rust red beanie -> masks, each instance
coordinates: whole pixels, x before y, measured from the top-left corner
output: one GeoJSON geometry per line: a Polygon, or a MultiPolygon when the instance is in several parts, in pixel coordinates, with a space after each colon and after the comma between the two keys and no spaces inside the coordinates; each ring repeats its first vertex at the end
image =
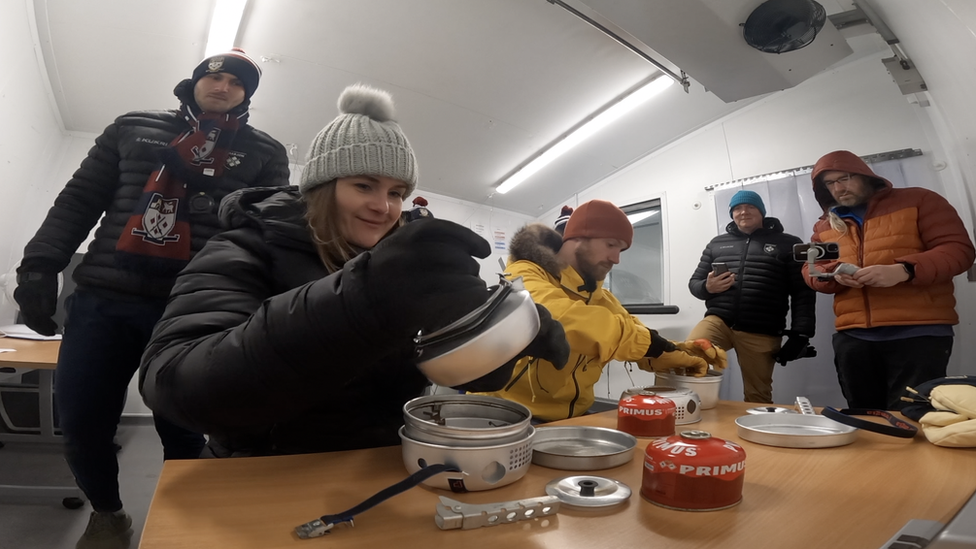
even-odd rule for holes
{"type": "Polygon", "coordinates": [[[563,236],[564,240],[575,238],[614,238],[624,241],[627,249],[631,246],[633,238],[633,227],[626,215],[622,210],[610,202],[601,200],[592,200],[577,207],[570,217],[566,225],[563,236]]]}

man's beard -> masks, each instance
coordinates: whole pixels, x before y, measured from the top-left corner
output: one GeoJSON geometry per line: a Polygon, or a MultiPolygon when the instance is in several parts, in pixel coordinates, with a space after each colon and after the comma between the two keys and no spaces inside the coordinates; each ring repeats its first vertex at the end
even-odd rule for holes
{"type": "Polygon", "coordinates": [[[612,267],[612,263],[608,268],[603,264],[590,262],[585,256],[583,252],[587,250],[579,247],[576,251],[576,260],[579,272],[586,282],[602,282],[610,271],[612,267]]]}

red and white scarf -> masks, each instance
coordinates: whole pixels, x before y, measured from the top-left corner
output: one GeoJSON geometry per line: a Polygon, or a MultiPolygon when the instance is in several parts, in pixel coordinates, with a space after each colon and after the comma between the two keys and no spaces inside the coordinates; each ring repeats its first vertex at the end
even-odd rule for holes
{"type": "Polygon", "coordinates": [[[178,273],[189,262],[191,250],[191,235],[187,203],[187,185],[205,192],[213,188],[223,173],[230,149],[240,125],[246,123],[247,112],[232,114],[197,114],[184,103],[181,107],[181,113],[190,127],[172,141],[168,147],[160,151],[162,165],[152,172],[134,209],[116,245],[116,263],[124,269],[166,276],[178,273]]]}

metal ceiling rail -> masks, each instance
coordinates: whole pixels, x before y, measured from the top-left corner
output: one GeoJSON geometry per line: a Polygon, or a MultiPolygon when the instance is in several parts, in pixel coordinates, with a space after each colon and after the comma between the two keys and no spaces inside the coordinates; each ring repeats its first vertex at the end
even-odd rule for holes
{"type": "MultiPolygon", "coordinates": [[[[810,174],[813,169],[814,165],[809,165],[796,168],[788,169],[745,178],[728,181],[721,183],[704,187],[704,190],[710,191],[731,186],[744,186],[750,184],[779,179],[793,176],[810,174]]],[[[868,155],[859,157],[867,163],[871,164],[884,161],[908,158],[923,155],[922,151],[918,149],[902,149],[868,155]]]]}
{"type": "Polygon", "coordinates": [[[634,43],[644,44],[608,21],[602,22],[584,13],[575,7],[562,0],[546,0],[550,3],[561,7],[605,34],[640,57],[653,65],[658,69],[681,85],[686,93],[689,93],[690,82],[687,75],[683,70],[679,69],[680,74],[676,73],[671,69],[648,54],[634,43]]]}

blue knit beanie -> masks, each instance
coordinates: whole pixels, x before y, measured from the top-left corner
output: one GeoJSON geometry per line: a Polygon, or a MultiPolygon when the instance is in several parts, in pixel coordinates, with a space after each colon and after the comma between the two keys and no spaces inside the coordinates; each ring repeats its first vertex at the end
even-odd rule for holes
{"type": "Polygon", "coordinates": [[[753,191],[743,190],[739,190],[732,198],[729,205],[729,209],[730,217],[732,217],[732,210],[737,206],[743,204],[749,204],[755,206],[764,218],[766,215],[766,210],[763,202],[759,194],[753,191]]]}

